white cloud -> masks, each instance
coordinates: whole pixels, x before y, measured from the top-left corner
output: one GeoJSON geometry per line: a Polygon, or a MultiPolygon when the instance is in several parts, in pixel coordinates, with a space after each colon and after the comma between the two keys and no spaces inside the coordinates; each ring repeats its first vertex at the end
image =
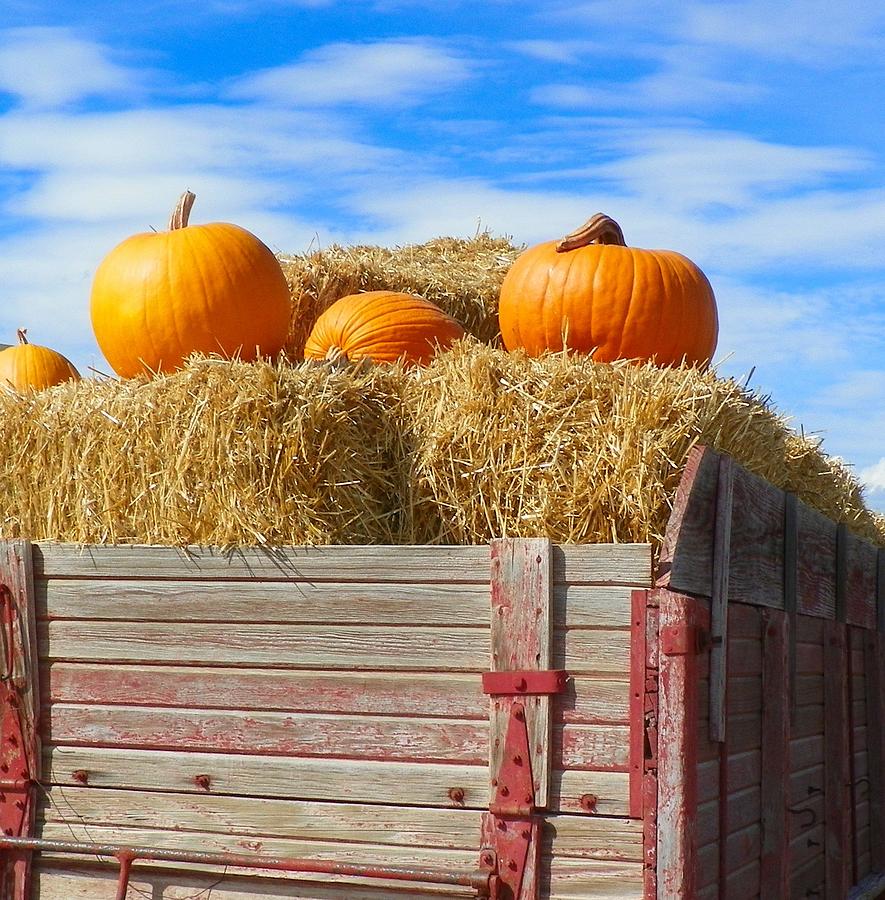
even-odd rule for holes
{"type": "Polygon", "coordinates": [[[424,96],[436,94],[458,85],[469,77],[471,68],[467,60],[452,50],[429,40],[407,39],[364,43],[337,43],[311,50],[295,63],[250,74],[233,83],[229,89],[230,97],[262,100],[294,107],[361,105],[386,107],[412,103],[424,96]]]}
{"type": "Polygon", "coordinates": [[[859,477],[871,493],[885,493],[885,457],[881,457],[876,463],[860,470],[859,477]]]}
{"type": "Polygon", "coordinates": [[[66,29],[50,27],[9,29],[0,33],[0,93],[12,94],[23,106],[54,109],[90,96],[104,96],[130,93],[139,86],[133,71],[118,65],[111,59],[107,48],[92,41],[80,38],[66,29]]]}

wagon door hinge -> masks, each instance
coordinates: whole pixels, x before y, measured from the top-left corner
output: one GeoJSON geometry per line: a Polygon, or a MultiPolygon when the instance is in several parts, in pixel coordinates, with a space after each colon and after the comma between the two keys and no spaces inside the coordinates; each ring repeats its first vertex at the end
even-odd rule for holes
{"type": "Polygon", "coordinates": [[[520,697],[557,694],[564,691],[568,682],[568,674],[561,670],[487,672],[483,674],[483,691],[488,694],[510,701],[503,747],[494,755],[497,763],[491,782],[493,790],[488,811],[483,818],[480,867],[493,873],[491,900],[523,900],[523,883],[529,866],[537,866],[541,820],[536,810],[532,749],[526,717],[526,708],[520,697]]]}

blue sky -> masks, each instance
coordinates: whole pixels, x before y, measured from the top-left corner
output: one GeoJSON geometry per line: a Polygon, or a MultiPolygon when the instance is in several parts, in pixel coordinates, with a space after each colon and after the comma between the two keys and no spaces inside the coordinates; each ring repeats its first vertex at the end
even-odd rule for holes
{"type": "Polygon", "coordinates": [[[0,23],[0,342],[11,342],[16,328],[25,324],[33,341],[55,347],[81,368],[107,370],[90,332],[87,300],[93,271],[104,254],[130,233],[163,227],[176,198],[186,187],[198,194],[192,221],[230,220],[251,229],[276,251],[299,252],[332,242],[395,245],[487,229],[523,244],[558,237],[600,210],[618,218],[631,245],[680,250],[704,268],[720,307],[719,371],[746,376],[803,430],[823,435],[825,449],[852,465],[868,486],[870,504],[885,508],[885,6],[876,2],[641,2],[401,0],[202,0],[201,4],[156,0],[3,0],[0,23]]]}

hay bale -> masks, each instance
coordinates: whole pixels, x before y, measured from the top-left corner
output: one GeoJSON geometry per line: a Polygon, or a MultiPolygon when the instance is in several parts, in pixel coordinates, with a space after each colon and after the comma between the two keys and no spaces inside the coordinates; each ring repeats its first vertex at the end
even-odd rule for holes
{"type": "Polygon", "coordinates": [[[301,359],[306,338],[319,315],[340,297],[362,291],[387,289],[418,294],[435,303],[462,324],[467,332],[486,342],[492,342],[498,334],[497,306],[500,283],[519,251],[507,238],[498,238],[482,233],[471,239],[439,238],[426,243],[391,249],[375,246],[332,246],[325,250],[302,255],[282,256],[280,260],[289,282],[293,298],[293,317],[286,349],[292,359],[301,359]]]}
{"type": "Polygon", "coordinates": [[[559,353],[535,360],[465,339],[424,369],[303,363],[276,367],[196,358],[182,372],[149,380],[83,380],[24,397],[0,391],[0,536],[96,543],[202,544],[220,546],[350,543],[477,543],[501,535],[549,537],[560,542],[660,541],[687,452],[699,441],[732,455],[744,466],[869,539],[883,541],[882,522],[867,509],[852,473],[824,455],[818,443],[793,432],[765,399],[712,372],[621,364],[601,365],[559,353]]]}

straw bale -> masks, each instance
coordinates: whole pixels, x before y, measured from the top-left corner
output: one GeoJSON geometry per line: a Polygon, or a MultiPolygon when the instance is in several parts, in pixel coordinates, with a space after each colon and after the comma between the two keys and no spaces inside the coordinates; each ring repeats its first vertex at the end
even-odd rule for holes
{"type": "Polygon", "coordinates": [[[493,342],[498,334],[497,307],[500,285],[506,272],[520,251],[506,238],[480,233],[470,239],[443,237],[425,243],[394,248],[333,245],[326,249],[305,254],[279,257],[293,295],[293,316],[286,350],[291,358],[301,358],[306,338],[318,316],[336,300],[348,294],[372,290],[394,290],[418,294],[435,303],[463,325],[467,332],[486,342],[493,342]]]}
{"type": "Polygon", "coordinates": [[[0,535],[94,543],[206,544],[219,546],[394,542],[401,531],[395,499],[403,492],[390,463],[392,430],[386,422],[391,403],[379,371],[341,372],[327,366],[273,367],[266,363],[249,364],[207,358],[193,360],[184,371],[172,375],[124,381],[86,379],[29,395],[0,394],[0,439],[6,449],[0,468],[0,535]]]}
{"type": "Polygon", "coordinates": [[[327,363],[251,364],[196,357],[178,374],[126,381],[86,379],[23,396],[0,390],[0,536],[96,543],[200,544],[218,546],[348,543],[478,543],[497,536],[547,536],[561,542],[660,541],[687,452],[699,441],[733,455],[741,464],[866,537],[881,542],[885,530],[866,506],[853,474],[823,453],[818,442],[793,431],[767,400],[712,372],[617,363],[606,365],[557,353],[535,360],[467,338],[424,369],[327,363]]]}
{"type": "Polygon", "coordinates": [[[764,397],[748,391],[734,381],[692,368],[661,369],[651,365],[595,364],[586,357],[551,354],[539,359],[464,342],[409,380],[404,397],[413,434],[414,539],[419,542],[474,543],[499,535],[525,536],[548,535],[562,542],[661,542],[687,453],[698,442],[732,455],[745,467],[877,543],[885,534],[882,521],[866,508],[857,481],[848,470],[822,452],[819,442],[795,433],[764,397]]]}

